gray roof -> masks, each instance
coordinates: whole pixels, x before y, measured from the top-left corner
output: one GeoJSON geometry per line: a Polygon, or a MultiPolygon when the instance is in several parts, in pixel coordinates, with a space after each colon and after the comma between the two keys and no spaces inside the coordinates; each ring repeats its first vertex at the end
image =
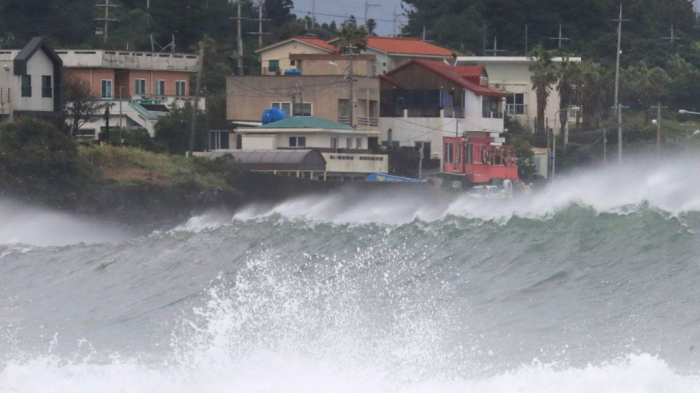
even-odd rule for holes
{"type": "Polygon", "coordinates": [[[296,149],[282,150],[278,149],[266,150],[245,150],[223,149],[211,151],[210,159],[218,158],[227,155],[231,155],[236,163],[238,163],[243,169],[258,170],[293,170],[316,171],[325,171],[326,165],[325,160],[321,154],[315,150],[303,149],[296,149]]]}

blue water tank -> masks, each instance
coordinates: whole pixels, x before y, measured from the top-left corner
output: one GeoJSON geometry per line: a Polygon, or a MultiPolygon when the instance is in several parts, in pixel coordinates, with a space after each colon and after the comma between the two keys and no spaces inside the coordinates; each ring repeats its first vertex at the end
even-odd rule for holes
{"type": "Polygon", "coordinates": [[[287,69],[284,71],[284,75],[302,75],[302,73],[300,70],[296,69],[287,69]]]}
{"type": "Polygon", "coordinates": [[[266,124],[275,122],[286,118],[286,113],[283,109],[271,108],[263,111],[262,118],[262,124],[266,124]]]}

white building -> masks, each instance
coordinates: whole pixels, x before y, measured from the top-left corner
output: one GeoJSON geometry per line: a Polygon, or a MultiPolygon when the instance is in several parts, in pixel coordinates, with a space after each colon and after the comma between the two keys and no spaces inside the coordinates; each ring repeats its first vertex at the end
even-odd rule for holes
{"type": "Polygon", "coordinates": [[[376,141],[379,132],[356,129],[346,125],[317,117],[306,116],[304,117],[291,117],[275,122],[252,128],[241,128],[237,131],[241,136],[241,150],[304,149],[314,149],[321,153],[326,162],[325,180],[361,180],[368,174],[378,172],[386,173],[388,169],[388,159],[387,155],[372,154],[369,148],[372,137],[376,141]]]}
{"type": "MultiPolygon", "coordinates": [[[[532,90],[532,84],[531,80],[532,72],[528,69],[534,61],[526,57],[485,57],[459,56],[457,60],[457,65],[483,65],[488,72],[490,85],[494,88],[504,91],[506,95],[506,113],[513,118],[533,131],[537,112],[537,105],[536,92],[532,90]]],[[[549,121],[549,126],[558,134],[560,130],[559,120],[554,118],[559,110],[559,95],[554,84],[547,101],[545,116],[549,121]]],[[[575,114],[572,110],[568,115],[570,122],[575,122],[575,114]]],[[[569,62],[581,62],[581,57],[570,57],[569,62]]],[[[554,58],[553,62],[558,65],[562,64],[563,58],[554,58]]],[[[585,108],[580,108],[583,116],[585,108]]]]}
{"type": "Polygon", "coordinates": [[[35,37],[21,50],[0,50],[0,62],[2,69],[0,69],[0,122],[11,122],[24,117],[33,117],[51,119],[57,119],[60,115],[62,109],[61,94],[61,86],[62,64],[61,60],[42,38],[35,37]]]}
{"type": "Polygon", "coordinates": [[[474,138],[490,140],[491,145],[500,146],[506,141],[500,136],[504,129],[503,116],[504,93],[489,86],[489,76],[484,68],[479,66],[461,66],[457,67],[438,61],[412,60],[380,77],[381,81],[381,101],[380,126],[382,143],[394,147],[412,147],[422,149],[424,159],[443,160],[443,138],[448,137],[461,137],[468,133],[474,138]]]}

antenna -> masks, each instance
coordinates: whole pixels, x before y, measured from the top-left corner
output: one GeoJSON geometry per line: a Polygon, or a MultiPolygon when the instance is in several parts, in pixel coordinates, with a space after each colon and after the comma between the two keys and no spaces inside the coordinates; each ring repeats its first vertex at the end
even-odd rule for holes
{"type": "Polygon", "coordinates": [[[548,39],[553,40],[557,40],[558,42],[558,47],[561,47],[562,43],[562,41],[569,41],[570,39],[571,38],[566,38],[562,36],[562,26],[563,25],[559,24],[559,28],[558,37],[552,37],[548,39]]]}
{"type": "Polygon", "coordinates": [[[116,22],[118,19],[109,19],[109,13],[110,7],[117,7],[117,5],[110,4],[110,0],[105,0],[105,4],[99,4],[95,7],[104,7],[104,18],[96,18],[93,20],[100,21],[104,21],[104,27],[102,33],[104,37],[104,42],[106,43],[108,39],[109,29],[109,22],[116,22]]]}
{"type": "Polygon", "coordinates": [[[493,57],[495,57],[497,56],[499,52],[508,52],[505,50],[499,50],[497,45],[498,45],[496,36],[494,36],[494,38],[493,49],[487,50],[484,51],[487,52],[491,52],[493,57]]]}

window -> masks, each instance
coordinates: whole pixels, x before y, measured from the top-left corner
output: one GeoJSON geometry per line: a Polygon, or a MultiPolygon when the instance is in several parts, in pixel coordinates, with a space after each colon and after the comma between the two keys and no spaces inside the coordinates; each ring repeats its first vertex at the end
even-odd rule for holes
{"type": "Polygon", "coordinates": [[[506,97],[506,106],[508,114],[521,115],[526,113],[526,109],[524,103],[524,93],[509,93],[506,97]]]}
{"type": "Polygon", "coordinates": [[[185,96],[186,94],[186,82],[184,81],[177,81],[175,82],[176,92],[176,96],[181,97],[185,96]]]}
{"type": "Polygon", "coordinates": [[[52,81],[52,77],[50,76],[42,76],[42,97],[46,98],[50,98],[53,96],[52,81]]]}
{"type": "Polygon", "coordinates": [[[362,138],[356,138],[356,149],[362,149],[362,138]]]}
{"type": "Polygon", "coordinates": [[[290,60],[290,65],[292,66],[296,66],[296,60],[290,60]]]}
{"type": "Polygon", "coordinates": [[[312,103],[308,102],[303,102],[305,103],[295,103],[294,106],[294,112],[293,116],[312,116],[312,103]]]}
{"type": "Polygon", "coordinates": [[[337,150],[338,148],[338,137],[331,137],[330,142],[330,148],[334,150],[337,150]]]}
{"type": "Polygon", "coordinates": [[[268,71],[271,72],[275,72],[279,71],[279,60],[269,60],[268,65],[268,71]]]}
{"type": "Polygon", "coordinates": [[[110,80],[102,80],[101,85],[101,97],[104,98],[112,98],[112,81],[110,80]]]}
{"type": "Polygon", "coordinates": [[[421,148],[422,150],[422,155],[423,159],[427,160],[430,159],[431,155],[431,143],[429,142],[415,142],[415,147],[419,152],[421,148]]]}
{"type": "Polygon", "coordinates": [[[155,84],[155,94],[157,95],[161,95],[161,96],[165,95],[165,80],[157,80],[155,84]]]}
{"type": "Polygon", "coordinates": [[[134,90],[136,95],[145,95],[146,93],[146,80],[144,79],[135,79],[135,88],[134,90]]]}
{"type": "Polygon", "coordinates": [[[348,137],[347,139],[346,137],[346,147],[347,149],[351,149],[352,148],[351,144],[352,142],[352,138],[348,137]]]}
{"type": "Polygon", "coordinates": [[[284,111],[286,115],[290,115],[291,113],[291,103],[289,102],[272,102],[271,105],[272,108],[280,109],[284,111]]]}
{"type": "Polygon", "coordinates": [[[450,142],[445,144],[445,149],[444,162],[447,164],[451,164],[453,161],[454,148],[454,144],[450,142]]]}
{"type": "Polygon", "coordinates": [[[289,146],[292,147],[306,147],[306,137],[302,136],[294,136],[289,138],[289,146]]]}
{"type": "Polygon", "coordinates": [[[23,75],[21,81],[21,93],[22,97],[30,97],[32,96],[31,81],[31,76],[29,75],[23,75]]]}

